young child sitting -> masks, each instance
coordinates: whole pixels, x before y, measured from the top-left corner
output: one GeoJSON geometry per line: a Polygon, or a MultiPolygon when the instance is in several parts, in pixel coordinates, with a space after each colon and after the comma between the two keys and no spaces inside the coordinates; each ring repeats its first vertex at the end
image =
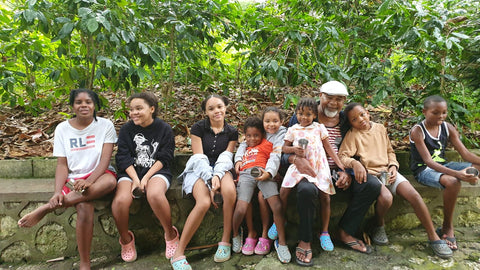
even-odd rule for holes
{"type": "MultiPolygon", "coordinates": [[[[293,187],[304,181],[316,187],[320,198],[321,206],[322,232],[319,237],[322,249],[326,251],[332,251],[334,247],[328,231],[330,216],[330,195],[336,194],[332,181],[329,164],[327,158],[327,153],[342,171],[344,167],[334,150],[329,141],[328,132],[324,125],[314,121],[318,113],[318,107],[314,98],[302,98],[297,104],[295,112],[299,123],[289,127],[285,136],[285,141],[282,152],[289,154],[295,153],[296,156],[302,157],[306,157],[315,172],[315,176],[300,173],[297,168],[294,160],[286,172],[280,191],[280,195],[284,213],[285,213],[289,194],[293,187]]],[[[310,260],[306,263],[299,255],[306,257],[311,254],[312,230],[307,221],[301,219],[299,226],[299,244],[296,249],[296,263],[303,266],[310,266],[314,263],[310,260]]],[[[297,198],[297,205],[300,212],[305,208],[302,201],[297,198]]],[[[276,221],[277,229],[279,225],[276,221]]]]}
{"type": "Polygon", "coordinates": [[[445,241],[440,239],[436,233],[430,216],[427,208],[420,195],[405,177],[398,173],[399,164],[396,159],[395,153],[391,145],[386,128],[382,125],[377,123],[371,122],[369,114],[360,103],[351,103],[344,109],[352,128],[346,135],[339,150],[339,157],[348,169],[353,167],[355,178],[360,179],[365,179],[368,177],[375,177],[383,172],[387,172],[377,202],[375,211],[377,225],[372,232],[372,240],[377,244],[384,245],[388,243],[388,239],[384,227],[384,216],[392,204],[393,198],[392,194],[398,194],[409,202],[414,209],[415,213],[426,230],[429,240],[430,245],[436,255],[443,258],[447,258],[452,256],[452,251],[447,245],[445,241]]]}
{"type": "Polygon", "coordinates": [[[244,127],[245,138],[247,146],[241,162],[235,163],[235,169],[239,176],[239,180],[237,186],[237,198],[238,198],[233,216],[233,236],[232,243],[234,252],[239,252],[241,245],[241,235],[238,233],[240,225],[245,216],[249,204],[253,195],[255,187],[258,187],[272,209],[274,221],[277,225],[278,235],[279,239],[275,241],[274,245],[276,249],[279,260],[283,263],[289,263],[291,259],[291,255],[286,244],[284,225],[284,218],[282,214],[282,209],[276,182],[270,179],[261,181],[256,180],[250,173],[256,167],[265,168],[268,159],[273,149],[273,144],[265,139],[265,131],[262,120],[257,117],[251,117],[246,120],[244,127]]]}
{"type": "MultiPolygon", "coordinates": [[[[282,125],[284,119],[282,111],[276,107],[268,107],[263,110],[262,117],[263,125],[266,132],[266,139],[273,144],[273,149],[269,157],[264,169],[260,168],[261,174],[254,179],[260,181],[273,179],[278,183],[277,178],[281,179],[277,173],[279,169],[282,149],[284,138],[287,128],[282,125]]],[[[275,237],[269,238],[271,234],[269,230],[270,222],[270,210],[267,201],[263,198],[263,194],[260,190],[258,193],[258,202],[262,227],[262,233],[257,242],[257,234],[253,222],[252,205],[250,202],[245,218],[245,222],[247,226],[248,235],[241,250],[244,255],[251,255],[254,253],[258,255],[264,255],[269,254],[273,240],[277,239],[277,233],[275,225],[271,226],[275,228],[275,237]]],[[[239,146],[235,155],[234,162],[236,163],[241,161],[247,147],[246,142],[242,142],[239,146]]]]}
{"type": "Polygon", "coordinates": [[[480,170],[480,157],[468,151],[461,141],[457,130],[453,125],[445,121],[447,114],[447,102],[442,97],[434,95],[426,98],[423,107],[423,112],[425,119],[420,123],[415,125],[410,132],[410,147],[411,151],[410,160],[410,169],[412,170],[417,181],[424,185],[434,187],[443,190],[443,211],[444,217],[442,227],[437,229],[437,233],[441,238],[446,240],[449,247],[453,250],[459,249],[454,235],[453,218],[453,214],[458,194],[461,187],[461,181],[469,182],[471,184],[476,184],[479,177],[465,170],[472,166],[480,170]],[[447,162],[445,155],[445,151],[447,143],[451,143],[456,150],[466,162],[447,162]]]}

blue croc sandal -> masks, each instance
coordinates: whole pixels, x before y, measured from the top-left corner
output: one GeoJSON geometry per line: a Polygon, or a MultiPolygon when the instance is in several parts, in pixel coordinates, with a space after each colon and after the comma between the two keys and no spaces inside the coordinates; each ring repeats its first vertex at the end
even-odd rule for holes
{"type": "Polygon", "coordinates": [[[277,229],[275,224],[274,222],[270,228],[269,227],[268,233],[268,237],[272,240],[276,240],[278,238],[278,234],[277,229]]]}
{"type": "Polygon", "coordinates": [[[229,243],[223,242],[219,242],[218,245],[218,247],[214,257],[214,261],[217,262],[224,262],[230,259],[231,257],[231,244],[229,243]]]}
{"type": "Polygon", "coordinates": [[[187,261],[185,256],[181,256],[173,260],[173,256],[170,260],[171,265],[174,270],[192,270],[192,268],[187,261]]]}
{"type": "Polygon", "coordinates": [[[326,251],[332,251],[334,250],[334,246],[332,242],[329,234],[327,233],[322,233],[319,238],[321,246],[322,249],[326,251]]]}

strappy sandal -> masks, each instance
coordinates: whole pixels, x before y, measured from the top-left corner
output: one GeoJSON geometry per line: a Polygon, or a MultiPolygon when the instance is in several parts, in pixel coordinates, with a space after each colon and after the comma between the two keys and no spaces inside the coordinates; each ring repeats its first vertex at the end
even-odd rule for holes
{"type": "Polygon", "coordinates": [[[367,254],[371,254],[373,251],[371,247],[372,246],[366,245],[364,243],[357,239],[357,240],[349,242],[344,243],[345,246],[348,247],[353,250],[357,252],[367,254]],[[365,246],[366,250],[364,251],[355,248],[353,248],[357,246],[365,246]]]}
{"type": "Polygon", "coordinates": [[[136,250],[135,247],[135,241],[134,234],[130,231],[128,231],[128,233],[131,237],[132,239],[130,242],[126,244],[122,244],[120,239],[119,237],[119,242],[121,246],[121,258],[126,262],[132,262],[136,260],[137,256],[136,250]]]}
{"type": "Polygon", "coordinates": [[[307,260],[308,255],[312,253],[312,250],[310,249],[306,250],[297,246],[296,249],[295,258],[296,256],[296,263],[301,266],[308,267],[313,266],[313,261],[311,258],[308,262],[304,260],[307,260]],[[304,257],[302,261],[298,256],[297,253],[303,254],[304,257]]]}
{"type": "Polygon", "coordinates": [[[172,227],[176,233],[176,234],[175,238],[169,241],[167,241],[166,236],[164,236],[165,238],[166,248],[165,255],[167,259],[169,259],[173,257],[175,253],[177,247],[179,243],[179,233],[176,227],[174,226],[172,226],[172,227]]]}
{"type": "Polygon", "coordinates": [[[458,249],[457,242],[455,237],[449,237],[445,234],[442,231],[442,227],[440,227],[436,229],[436,232],[440,239],[441,239],[445,240],[449,248],[453,251],[459,250],[458,249]]]}

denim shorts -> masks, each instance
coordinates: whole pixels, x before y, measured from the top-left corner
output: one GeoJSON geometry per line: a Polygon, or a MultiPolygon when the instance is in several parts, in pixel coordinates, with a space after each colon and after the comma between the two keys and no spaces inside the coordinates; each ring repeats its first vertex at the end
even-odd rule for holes
{"type": "MultiPolygon", "coordinates": [[[[444,174],[439,172],[438,172],[428,167],[427,167],[423,171],[416,175],[415,179],[416,178],[418,182],[424,185],[432,187],[442,189],[443,191],[444,187],[444,186],[440,184],[440,177],[444,174]]],[[[466,162],[449,162],[445,164],[442,165],[450,169],[454,170],[459,171],[472,166],[472,163],[466,162]]]]}

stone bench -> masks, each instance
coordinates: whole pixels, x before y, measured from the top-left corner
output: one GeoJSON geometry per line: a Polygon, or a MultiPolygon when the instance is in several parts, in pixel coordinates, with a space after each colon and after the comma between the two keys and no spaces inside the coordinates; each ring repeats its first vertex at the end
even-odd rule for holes
{"type": "MultiPolygon", "coordinates": [[[[11,179],[6,179],[5,175],[0,175],[0,247],[0,262],[41,261],[64,256],[77,256],[75,232],[76,213],[74,208],[61,209],[49,214],[33,228],[19,228],[16,224],[19,218],[47,201],[53,193],[53,178],[56,161],[52,159],[33,159],[26,161],[0,161],[0,173],[9,173],[11,179]]],[[[164,252],[163,230],[159,222],[153,214],[145,199],[138,199],[132,203],[129,228],[135,233],[137,250],[140,254],[148,252],[164,252]]],[[[110,209],[113,194],[95,202],[94,236],[92,244],[92,253],[96,256],[119,254],[118,235],[110,209]]],[[[476,198],[480,191],[480,187],[464,184],[460,193],[455,213],[455,225],[465,227],[480,225],[480,198],[476,198]]],[[[207,213],[199,229],[189,244],[190,248],[214,244],[220,241],[222,233],[222,210],[211,208],[207,213]]],[[[394,204],[386,217],[387,230],[406,230],[421,226],[409,204],[401,198],[394,198],[394,204]]],[[[174,180],[171,188],[167,193],[172,212],[172,222],[181,231],[188,215],[194,204],[194,200],[182,198],[181,185],[174,180]]],[[[420,185],[415,181],[408,170],[401,170],[423,197],[428,206],[435,224],[440,226],[442,218],[442,191],[420,185]]],[[[287,240],[290,245],[295,245],[298,220],[296,212],[295,193],[292,193],[289,199],[289,205],[287,209],[287,240]]],[[[348,202],[348,197],[344,194],[339,194],[332,197],[330,231],[334,230],[348,202]]],[[[190,155],[186,154],[175,155],[175,161],[172,170],[175,175],[179,175],[190,155]]],[[[406,168],[407,153],[396,153],[402,168],[406,168]]],[[[260,222],[257,214],[254,221],[260,233],[260,222]]],[[[373,207],[368,215],[373,216],[373,207]]],[[[317,219],[317,230],[321,226],[317,219]]]]}

